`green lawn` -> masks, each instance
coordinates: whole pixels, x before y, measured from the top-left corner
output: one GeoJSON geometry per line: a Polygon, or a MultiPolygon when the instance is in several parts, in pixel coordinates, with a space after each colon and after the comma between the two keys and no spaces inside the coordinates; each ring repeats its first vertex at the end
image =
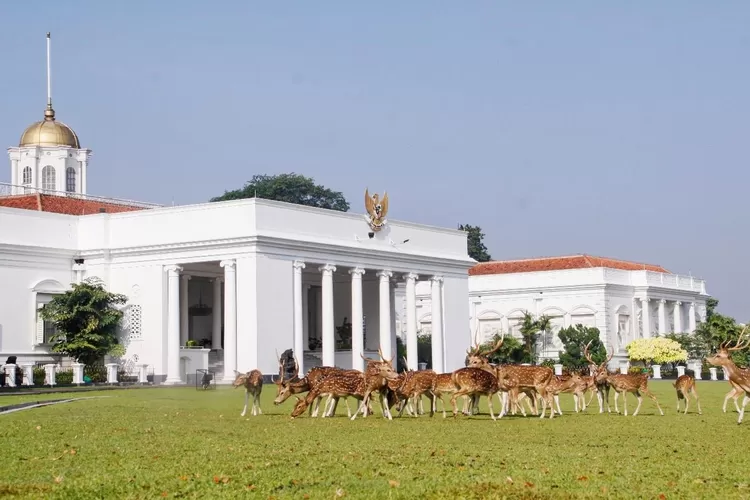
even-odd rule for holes
{"type": "MultiPolygon", "coordinates": [[[[240,418],[244,397],[241,389],[221,388],[203,393],[192,388],[126,390],[84,394],[0,397],[0,405],[24,401],[102,395],[98,398],[0,415],[0,434],[2,446],[0,496],[43,498],[405,498],[750,498],[750,459],[746,453],[750,435],[750,418],[740,427],[731,401],[727,415],[720,412],[724,394],[730,389],[726,382],[697,382],[704,414],[676,415],[674,393],[670,382],[649,382],[666,413],[661,417],[651,401],[645,399],[638,417],[598,414],[595,399],[587,414],[572,414],[572,395],[562,395],[564,416],[552,420],[529,417],[506,417],[494,423],[486,413],[486,402],[481,416],[442,419],[442,415],[383,419],[376,403],[376,416],[349,422],[343,403],[333,419],[289,418],[292,402],[274,408],[275,385],[265,385],[262,416],[240,418]]],[[[635,410],[635,398],[630,396],[629,412],[635,410]]]]}

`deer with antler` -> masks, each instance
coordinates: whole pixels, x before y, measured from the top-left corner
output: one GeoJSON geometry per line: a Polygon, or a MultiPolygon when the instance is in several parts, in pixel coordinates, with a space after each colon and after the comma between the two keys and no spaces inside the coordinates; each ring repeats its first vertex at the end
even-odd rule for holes
{"type": "MultiPolygon", "coordinates": [[[[279,366],[279,378],[273,381],[277,386],[277,394],[274,400],[274,405],[278,405],[284,402],[292,395],[308,392],[312,386],[316,385],[321,380],[328,375],[343,372],[341,368],[324,366],[318,367],[314,367],[302,378],[299,377],[299,364],[295,355],[293,358],[295,363],[294,372],[294,376],[290,379],[286,379],[284,365],[277,352],[276,356],[279,366]]],[[[308,407],[311,417],[317,417],[322,397],[318,397],[313,404],[308,407]]],[[[324,413],[328,411],[328,405],[329,399],[324,407],[324,413]]],[[[338,398],[334,398],[334,408],[338,401],[338,398]]]]}
{"type": "MultiPolygon", "coordinates": [[[[545,400],[546,404],[550,409],[550,418],[554,418],[554,401],[551,393],[546,390],[554,375],[552,368],[541,366],[531,366],[509,365],[494,366],[489,363],[489,355],[498,350],[502,345],[504,338],[504,334],[490,351],[481,352],[478,344],[468,351],[467,366],[482,369],[494,374],[498,384],[498,392],[503,392],[501,417],[503,416],[507,407],[508,395],[511,395],[511,404],[515,404],[516,396],[519,392],[533,391],[545,400]]],[[[542,410],[540,418],[544,418],[546,412],[542,410]]]]}
{"type": "Polygon", "coordinates": [[[593,382],[595,387],[600,413],[603,413],[604,403],[606,403],[608,413],[612,413],[609,403],[609,397],[610,385],[607,378],[609,373],[607,366],[614,354],[614,350],[603,363],[599,364],[593,360],[589,352],[589,348],[593,340],[591,340],[585,346],[583,354],[590,364],[591,377],[593,377],[593,382]]]}
{"type": "Polygon", "coordinates": [[[680,401],[684,398],[685,404],[684,414],[687,414],[689,403],[689,395],[691,395],[695,398],[698,409],[698,415],[702,414],[699,399],[696,388],[695,378],[690,375],[685,374],[678,377],[673,384],[676,390],[677,396],[677,412],[680,413],[680,401]]]}
{"type": "Polygon", "coordinates": [[[638,413],[642,404],[642,398],[641,394],[648,396],[656,405],[661,415],[665,415],[664,414],[655,395],[648,390],[648,375],[640,373],[634,374],[610,374],[606,368],[606,364],[613,357],[614,349],[610,347],[611,352],[608,356],[607,360],[598,367],[595,375],[597,383],[607,382],[611,388],[615,391],[614,400],[616,413],[620,413],[618,407],[618,398],[621,393],[623,395],[624,415],[628,416],[627,403],[627,393],[632,393],[637,397],[638,403],[636,409],[631,416],[636,416],[638,413]]]}
{"type": "Polygon", "coordinates": [[[252,415],[255,416],[262,413],[260,406],[260,396],[262,391],[263,381],[263,375],[259,370],[255,369],[243,374],[234,369],[235,379],[232,386],[235,388],[243,386],[245,387],[245,401],[243,411],[241,412],[241,416],[245,416],[247,409],[250,395],[252,394],[253,398],[252,409],[252,415]]]}
{"type": "Polygon", "coordinates": [[[738,339],[735,343],[734,347],[729,347],[730,341],[722,342],[717,352],[712,356],[705,359],[711,365],[723,367],[726,371],[733,386],[744,392],[744,396],[740,409],[737,423],[740,424],[743,419],[746,405],[750,400],[750,373],[739,368],[731,358],[731,352],[747,348],[750,344],[750,336],[744,340],[743,339],[747,332],[749,325],[744,327],[738,339]]]}
{"type": "Polygon", "coordinates": [[[364,374],[364,396],[357,411],[351,418],[353,421],[360,412],[366,417],[371,394],[374,392],[378,393],[384,417],[392,420],[387,396],[388,386],[387,382],[390,381],[398,380],[399,375],[394,369],[392,365],[392,356],[389,360],[383,356],[382,351],[378,348],[378,353],[381,359],[379,361],[365,357],[361,352],[360,355],[367,363],[364,374]]]}

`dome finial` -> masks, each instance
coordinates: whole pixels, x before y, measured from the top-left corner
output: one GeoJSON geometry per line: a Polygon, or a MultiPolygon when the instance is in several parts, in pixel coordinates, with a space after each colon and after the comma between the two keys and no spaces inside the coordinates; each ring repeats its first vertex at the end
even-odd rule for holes
{"type": "MultiPolygon", "coordinates": [[[[48,99],[47,108],[48,110],[52,110],[51,85],[51,59],[50,55],[51,33],[47,31],[47,101],[48,99]]],[[[54,111],[52,111],[52,116],[54,119],[54,111]]],[[[47,116],[47,113],[44,114],[47,116]]]]}

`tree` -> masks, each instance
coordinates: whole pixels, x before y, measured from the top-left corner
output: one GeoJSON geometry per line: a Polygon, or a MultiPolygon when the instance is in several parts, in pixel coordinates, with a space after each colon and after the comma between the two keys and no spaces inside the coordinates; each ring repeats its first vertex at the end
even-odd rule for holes
{"type": "Polygon", "coordinates": [[[487,262],[492,260],[487,248],[484,244],[483,241],[485,235],[479,226],[473,226],[466,224],[460,224],[457,229],[465,231],[469,234],[467,239],[468,247],[468,255],[472,258],[479,262],[487,262]]]}
{"type": "Polygon", "coordinates": [[[535,349],[538,339],[539,333],[548,331],[551,327],[551,317],[544,315],[536,318],[529,312],[525,310],[522,322],[520,326],[520,331],[530,363],[536,363],[536,354],[535,349]]]}
{"type": "MultiPolygon", "coordinates": [[[[726,341],[736,342],[739,338],[742,328],[734,318],[715,312],[719,302],[716,298],[711,297],[706,300],[706,319],[698,324],[694,333],[694,348],[689,350],[691,355],[700,358],[704,358],[716,352],[721,344],[726,341]]],[[[747,366],[749,361],[748,354],[744,351],[735,351],[731,353],[732,360],[739,366],[747,366]]]]}
{"type": "MultiPolygon", "coordinates": [[[[505,335],[503,343],[499,349],[488,356],[489,363],[498,364],[516,364],[529,362],[530,358],[523,344],[517,339],[509,335],[505,335]]],[[[500,333],[496,333],[493,337],[480,345],[481,352],[485,352],[493,349],[501,337],[500,333]]]]}
{"type": "Polygon", "coordinates": [[[579,368],[588,364],[588,360],[585,358],[584,353],[585,346],[590,342],[589,351],[590,356],[596,363],[601,364],[606,360],[607,354],[606,349],[600,339],[600,332],[598,328],[585,326],[581,324],[564,328],[558,332],[558,336],[563,344],[564,350],[559,353],[560,363],[567,368],[579,368]]]}
{"type": "Polygon", "coordinates": [[[101,281],[95,278],[90,278],[79,284],[73,284],[73,289],[55,297],[41,309],[40,314],[44,320],[53,322],[57,330],[50,340],[53,345],[51,350],[71,357],[81,363],[92,365],[102,361],[106,354],[119,355],[124,354],[124,350],[117,337],[118,327],[124,313],[115,306],[127,303],[127,296],[108,292],[101,281]]]}
{"type": "Polygon", "coordinates": [[[290,173],[274,175],[254,175],[251,180],[247,182],[243,188],[231,191],[226,191],[223,195],[209,199],[213,202],[251,198],[260,198],[340,211],[347,212],[351,207],[341,192],[331,190],[315,183],[313,179],[299,174],[290,173]]]}

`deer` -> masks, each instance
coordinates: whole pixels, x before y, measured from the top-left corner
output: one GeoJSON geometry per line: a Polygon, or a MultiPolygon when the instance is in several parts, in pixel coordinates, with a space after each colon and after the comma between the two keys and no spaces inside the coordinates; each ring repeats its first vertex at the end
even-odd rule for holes
{"type": "Polygon", "coordinates": [[[234,389],[241,386],[245,386],[245,400],[244,407],[240,416],[244,417],[247,410],[249,397],[252,393],[253,398],[252,409],[252,415],[255,416],[262,413],[260,406],[260,399],[263,383],[263,375],[259,370],[255,369],[243,374],[234,369],[235,378],[233,385],[234,389]]]}
{"type": "MultiPolygon", "coordinates": [[[[342,372],[341,368],[324,366],[318,367],[313,367],[303,378],[299,378],[299,365],[295,355],[294,357],[295,367],[295,375],[293,379],[285,380],[284,367],[277,354],[277,359],[279,363],[279,379],[273,381],[277,386],[277,395],[274,401],[274,405],[278,405],[287,400],[290,396],[309,391],[311,386],[313,386],[329,374],[342,372]]],[[[309,412],[311,417],[317,417],[319,409],[319,405],[322,397],[315,399],[315,404],[309,406],[309,412]]],[[[327,412],[328,400],[324,406],[324,412],[327,412]]],[[[336,397],[334,405],[339,401],[336,397]]]]}
{"type": "Polygon", "coordinates": [[[636,409],[633,413],[634,418],[638,413],[642,404],[642,398],[641,394],[645,394],[656,404],[657,408],[663,417],[664,413],[659,404],[655,395],[648,390],[648,375],[640,373],[634,374],[610,374],[606,369],[605,365],[612,357],[614,353],[614,349],[610,347],[611,353],[605,362],[597,368],[596,380],[598,384],[606,381],[615,392],[615,410],[619,415],[618,402],[618,397],[622,393],[624,401],[624,415],[628,416],[627,405],[627,393],[631,392],[637,397],[638,403],[636,409]]]}
{"type": "Polygon", "coordinates": [[[685,401],[685,405],[684,414],[687,414],[689,403],[689,397],[690,393],[695,398],[698,409],[698,414],[702,415],[694,377],[686,374],[678,377],[673,384],[676,390],[677,396],[677,412],[680,413],[680,402],[683,398],[685,401]]]}
{"type": "Polygon", "coordinates": [[[387,394],[388,388],[387,381],[398,380],[399,375],[394,369],[392,365],[392,356],[389,360],[383,356],[382,351],[378,348],[378,353],[380,357],[380,361],[367,358],[360,352],[360,356],[368,363],[363,374],[365,383],[364,397],[361,402],[358,409],[351,418],[353,421],[361,411],[364,419],[367,416],[370,397],[373,392],[377,391],[384,417],[392,421],[392,417],[388,403],[387,394]]]}
{"type": "Polygon", "coordinates": [[[484,395],[488,397],[488,406],[492,420],[498,420],[494,413],[492,402],[492,396],[498,393],[497,377],[489,371],[480,368],[468,367],[464,367],[453,372],[451,376],[451,380],[457,390],[452,394],[451,401],[454,419],[458,412],[456,402],[457,397],[465,395],[469,396],[470,400],[474,400],[474,396],[479,396],[484,395]]]}
{"type": "MultiPolygon", "coordinates": [[[[339,373],[333,373],[324,378],[314,386],[310,390],[304,399],[295,396],[297,402],[291,414],[291,418],[293,419],[302,414],[309,405],[315,400],[325,395],[336,398],[345,397],[343,398],[353,397],[360,401],[364,399],[365,395],[365,375],[361,372],[347,371],[343,371],[339,373]]],[[[350,415],[348,399],[344,399],[350,415]]],[[[322,419],[329,415],[325,410],[322,419]]]]}
{"type": "Polygon", "coordinates": [[[431,395],[431,391],[437,374],[432,370],[422,370],[418,371],[410,371],[406,374],[404,382],[400,389],[401,393],[405,398],[405,404],[401,408],[399,415],[401,415],[405,407],[410,406],[406,410],[416,418],[419,414],[424,414],[423,409],[420,413],[423,395],[431,395]],[[413,401],[418,404],[412,406],[413,401]]]}
{"type": "Polygon", "coordinates": [[[746,348],[750,345],[750,338],[743,340],[749,325],[742,330],[738,339],[735,343],[734,347],[729,347],[730,341],[722,342],[717,352],[712,356],[705,359],[711,365],[723,367],[726,371],[733,386],[733,390],[738,389],[744,392],[743,400],[740,409],[737,424],[741,424],[743,419],[746,405],[750,400],[750,372],[739,369],[732,359],[730,353],[736,351],[746,348]]]}
{"type": "Polygon", "coordinates": [[[606,401],[607,412],[611,414],[611,409],[609,403],[609,395],[610,385],[607,377],[609,373],[607,365],[614,355],[614,350],[603,363],[599,364],[593,361],[589,352],[589,348],[593,340],[591,340],[586,345],[584,349],[584,356],[590,364],[589,366],[593,380],[599,405],[599,414],[603,413],[604,403],[606,401]]]}
{"type": "MultiPolygon", "coordinates": [[[[553,400],[556,405],[558,414],[562,416],[562,411],[559,404],[559,394],[565,392],[573,392],[577,412],[578,398],[575,391],[584,383],[581,376],[577,372],[573,372],[569,375],[555,375],[548,385],[546,390],[553,395],[553,400]]],[[[544,411],[546,404],[543,399],[543,411],[544,411]]]]}
{"type": "MultiPolygon", "coordinates": [[[[494,374],[498,384],[498,392],[504,380],[508,385],[508,390],[503,392],[503,407],[502,416],[507,405],[507,395],[511,393],[511,400],[515,400],[516,391],[524,392],[532,390],[546,401],[546,405],[550,408],[550,418],[554,418],[554,402],[552,396],[546,389],[555,374],[550,367],[538,366],[505,365],[494,367],[489,363],[488,356],[500,348],[504,339],[504,334],[490,351],[481,353],[478,344],[468,351],[467,363],[469,367],[479,368],[494,374]]],[[[544,409],[541,413],[540,418],[544,418],[545,414],[544,409]]]]}

